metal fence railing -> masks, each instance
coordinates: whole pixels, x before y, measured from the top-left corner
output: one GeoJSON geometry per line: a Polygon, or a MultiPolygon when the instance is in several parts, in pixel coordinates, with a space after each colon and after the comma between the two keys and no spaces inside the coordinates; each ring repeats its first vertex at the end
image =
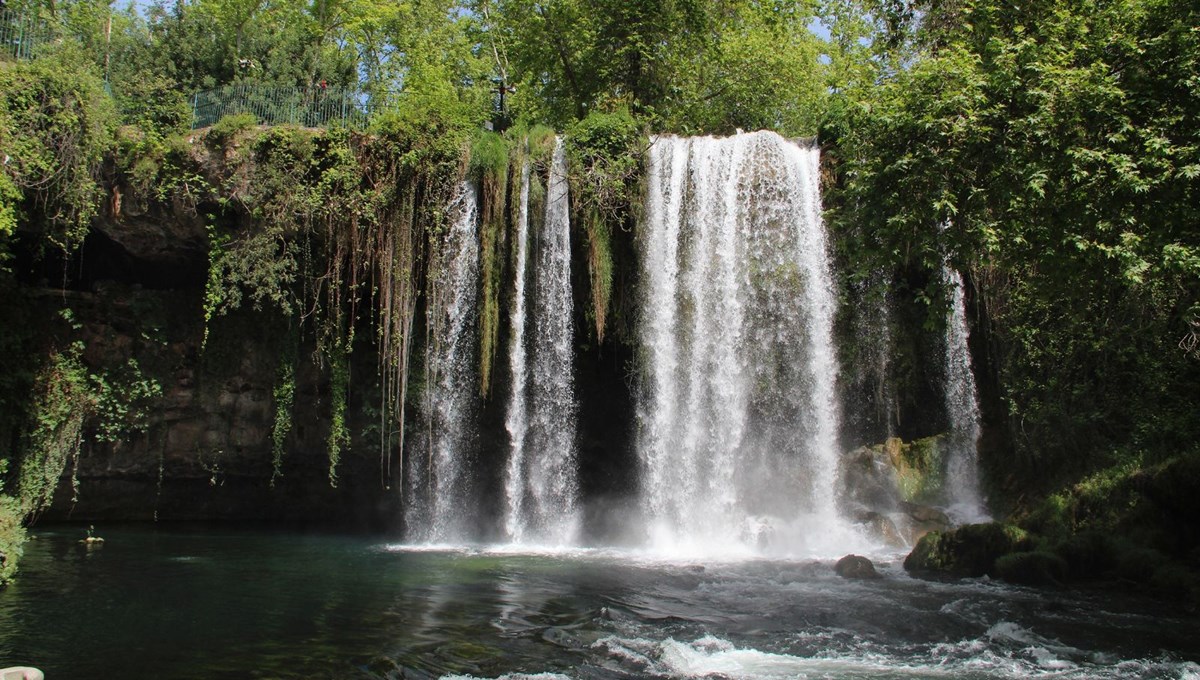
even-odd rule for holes
{"type": "Polygon", "coordinates": [[[356,89],[329,87],[273,87],[251,84],[227,86],[194,94],[192,102],[193,113],[192,124],[193,129],[211,126],[226,115],[246,113],[252,114],[260,125],[290,124],[308,127],[327,127],[336,123],[355,128],[363,128],[372,115],[396,102],[398,93],[369,93],[356,89]]]}
{"type": "Polygon", "coordinates": [[[8,8],[0,8],[0,58],[33,59],[39,47],[50,39],[50,32],[45,23],[32,14],[24,14],[8,8]]]}

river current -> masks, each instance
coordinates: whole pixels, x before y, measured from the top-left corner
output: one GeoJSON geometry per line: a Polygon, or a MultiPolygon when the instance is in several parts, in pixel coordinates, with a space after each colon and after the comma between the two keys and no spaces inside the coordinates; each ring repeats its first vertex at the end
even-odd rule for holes
{"type": "Polygon", "coordinates": [[[26,549],[18,579],[0,594],[0,665],[37,665],[53,680],[80,678],[589,678],[1151,678],[1200,679],[1200,618],[1165,603],[1114,591],[1039,591],[979,579],[937,583],[911,578],[901,569],[901,554],[874,554],[882,579],[852,582],[834,575],[831,559],[673,561],[656,555],[616,550],[518,551],[494,548],[412,547],[372,537],[263,531],[136,527],[107,527],[103,548],[79,544],[83,530],[67,527],[40,531],[26,549]]]}

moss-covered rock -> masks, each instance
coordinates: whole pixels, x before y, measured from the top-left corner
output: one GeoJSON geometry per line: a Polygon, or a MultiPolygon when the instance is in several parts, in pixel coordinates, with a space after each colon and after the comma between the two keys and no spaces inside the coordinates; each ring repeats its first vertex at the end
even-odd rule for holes
{"type": "Polygon", "coordinates": [[[1053,552],[1039,550],[1035,551],[1011,553],[997,558],[994,567],[995,576],[1008,582],[1034,586],[1060,586],[1066,579],[1069,571],[1067,561],[1053,552]]]}
{"type": "Polygon", "coordinates": [[[1010,553],[1030,550],[1034,543],[1028,533],[1016,526],[998,523],[983,523],[962,526],[955,530],[946,532],[931,532],[922,537],[903,563],[906,571],[922,574],[930,573],[974,577],[995,574],[995,560],[1010,553]]]}

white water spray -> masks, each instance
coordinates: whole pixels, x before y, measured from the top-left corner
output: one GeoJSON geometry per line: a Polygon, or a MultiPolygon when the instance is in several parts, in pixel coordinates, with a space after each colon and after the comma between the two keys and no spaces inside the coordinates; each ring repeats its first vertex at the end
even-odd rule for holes
{"type": "Polygon", "coordinates": [[[478,296],[479,254],[477,231],[477,190],[471,182],[464,182],[450,209],[456,216],[439,249],[446,259],[441,262],[433,290],[440,303],[431,307],[438,312],[430,321],[428,427],[426,457],[411,464],[409,504],[406,513],[409,526],[414,528],[420,540],[436,542],[465,540],[468,536],[468,524],[474,504],[470,490],[471,474],[467,461],[472,443],[471,429],[463,426],[470,418],[475,396],[475,332],[478,296]]]}
{"type": "Polygon", "coordinates": [[[641,231],[643,291],[641,336],[644,376],[639,408],[643,503],[655,549],[681,554],[720,552],[822,553],[845,550],[852,536],[837,513],[834,494],[836,480],[838,415],[835,389],[837,366],[832,331],[835,304],[819,202],[818,151],[765,132],[722,138],[656,137],[649,152],[646,215],[641,231]]]}
{"type": "Polygon", "coordinates": [[[546,193],[545,220],[536,234],[530,234],[528,205],[530,172],[523,168],[513,308],[509,366],[512,373],[512,390],[506,424],[510,439],[510,458],[507,470],[505,494],[507,503],[505,525],[510,539],[517,544],[570,544],[576,537],[578,488],[575,447],[575,422],[572,299],[570,281],[569,200],[565,150],[561,138],[555,146],[546,193]],[[527,267],[532,253],[534,267],[532,296],[526,291],[527,267]]]}
{"type": "Polygon", "coordinates": [[[981,431],[979,406],[969,347],[963,279],[960,273],[945,263],[942,270],[943,281],[951,291],[951,302],[946,321],[945,350],[945,406],[949,421],[949,430],[947,438],[946,483],[950,515],[957,521],[964,522],[982,521],[987,518],[979,490],[978,452],[977,447],[981,431]]]}

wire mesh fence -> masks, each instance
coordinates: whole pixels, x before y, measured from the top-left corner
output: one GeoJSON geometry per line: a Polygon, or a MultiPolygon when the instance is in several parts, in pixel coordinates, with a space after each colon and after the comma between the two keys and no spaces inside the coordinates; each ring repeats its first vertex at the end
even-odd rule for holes
{"type": "Polygon", "coordinates": [[[396,92],[369,93],[355,89],[335,87],[272,87],[250,84],[228,86],[194,94],[192,104],[193,111],[192,124],[193,129],[211,126],[225,116],[233,114],[252,114],[260,125],[290,124],[308,127],[326,127],[337,124],[359,129],[365,126],[373,114],[394,104],[399,96],[396,92]]]}
{"type": "Polygon", "coordinates": [[[50,31],[46,24],[32,14],[22,13],[12,9],[0,7],[0,58],[13,59],[31,59],[35,57],[39,47],[50,39],[50,31]]]}

